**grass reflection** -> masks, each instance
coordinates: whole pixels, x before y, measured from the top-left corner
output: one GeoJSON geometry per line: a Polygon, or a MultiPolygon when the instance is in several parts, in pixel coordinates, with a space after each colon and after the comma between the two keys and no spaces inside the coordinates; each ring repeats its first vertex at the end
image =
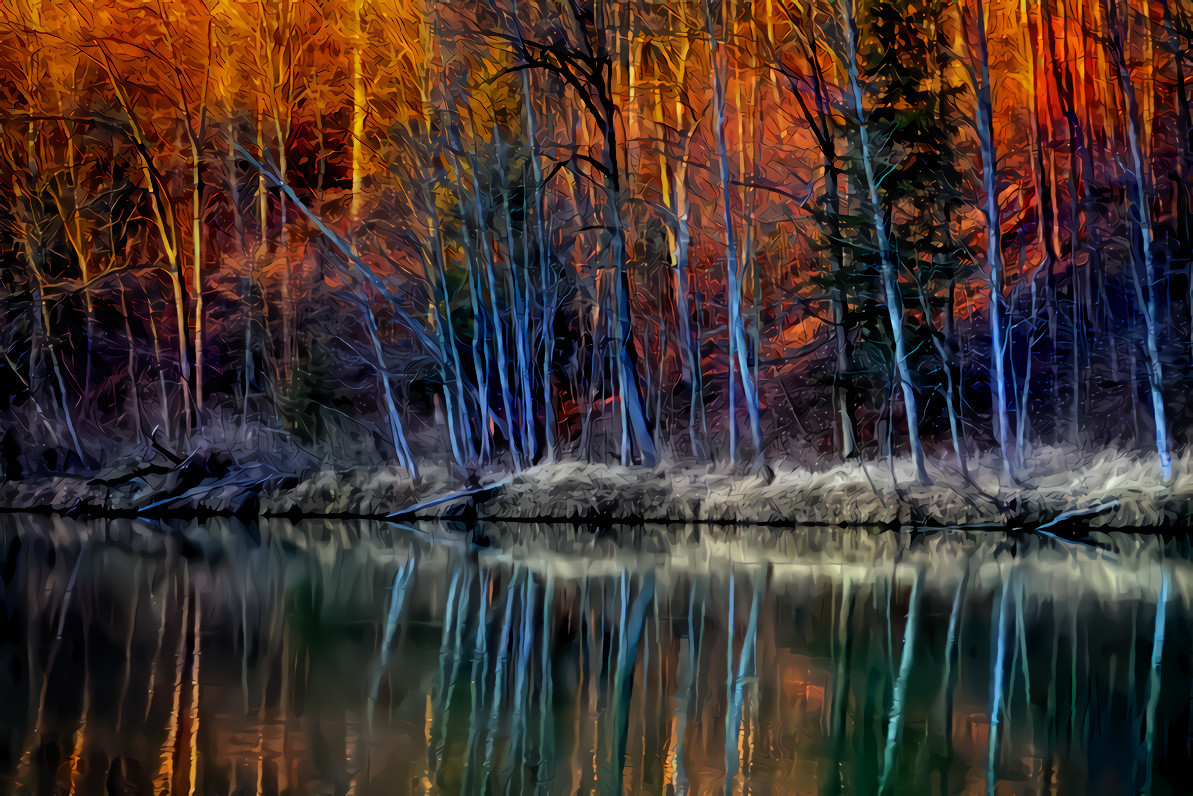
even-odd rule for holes
{"type": "Polygon", "coordinates": [[[1172,793],[1190,761],[1190,558],[1185,543],[1125,535],[1103,538],[1100,548],[955,532],[865,534],[855,531],[687,528],[591,530],[532,526],[490,526],[468,535],[448,526],[276,521],[249,528],[224,520],[165,527],[124,519],[88,524],[56,517],[0,516],[3,555],[0,630],[0,776],[7,792],[222,793],[839,793],[1081,792],[1096,788],[1172,793]]]}

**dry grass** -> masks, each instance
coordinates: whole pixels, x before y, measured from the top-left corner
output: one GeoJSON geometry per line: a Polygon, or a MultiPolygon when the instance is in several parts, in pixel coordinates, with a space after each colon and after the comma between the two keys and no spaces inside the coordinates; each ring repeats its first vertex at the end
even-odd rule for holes
{"type": "Polygon", "coordinates": [[[395,467],[363,468],[346,471],[324,469],[306,477],[292,488],[274,490],[262,500],[262,510],[267,513],[295,513],[303,515],[340,514],[367,516],[384,516],[450,492],[455,480],[447,469],[440,467],[424,467],[417,480],[410,479],[403,469],[395,467]]]}
{"type": "MultiPolygon", "coordinates": [[[[1177,457],[1172,481],[1163,483],[1154,456],[1107,451],[1083,453],[1071,449],[1045,448],[1035,451],[1017,484],[1000,477],[996,461],[988,457],[972,464],[970,481],[944,461],[930,464],[931,485],[916,485],[910,461],[896,460],[893,474],[886,463],[851,463],[820,469],[778,463],[765,475],[749,475],[707,465],[669,463],[654,469],[576,462],[542,465],[505,478],[492,476],[487,483],[496,485],[475,504],[476,514],[483,518],[627,521],[631,522],[686,521],[771,524],[993,526],[1038,527],[1069,512],[1082,512],[1081,523],[1093,527],[1170,527],[1187,524],[1193,510],[1193,455],[1177,457]]],[[[444,466],[427,466],[416,481],[397,468],[374,465],[344,470],[326,462],[286,475],[275,462],[237,465],[227,474],[187,486],[171,474],[147,476],[110,489],[79,476],[60,476],[0,485],[0,507],[65,511],[78,507],[135,512],[146,510],[232,512],[252,493],[260,497],[259,509],[265,514],[387,516],[460,492],[461,497],[421,509],[422,516],[439,516],[471,500],[458,477],[444,466]]]]}
{"type": "Polygon", "coordinates": [[[1193,458],[1179,457],[1171,484],[1162,482],[1155,458],[1108,451],[1091,454],[1047,448],[1034,453],[1018,485],[1000,478],[996,462],[988,458],[974,464],[969,482],[955,469],[937,461],[930,467],[931,485],[916,485],[910,461],[896,461],[894,473],[884,464],[850,463],[821,470],[777,465],[768,476],[736,474],[712,468],[674,465],[651,469],[577,463],[541,466],[517,475],[505,489],[482,507],[481,515],[508,518],[590,518],[758,523],[850,525],[1006,525],[1038,526],[1069,512],[1115,503],[1087,519],[1090,526],[1139,527],[1170,526],[1187,522],[1193,498],[1193,458]]]}

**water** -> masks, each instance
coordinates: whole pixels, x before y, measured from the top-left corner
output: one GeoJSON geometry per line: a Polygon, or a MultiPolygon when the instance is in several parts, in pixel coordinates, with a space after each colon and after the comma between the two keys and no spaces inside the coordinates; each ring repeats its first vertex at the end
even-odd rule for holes
{"type": "Polygon", "coordinates": [[[1185,543],[1119,534],[1090,547],[990,534],[685,527],[598,529],[489,525],[474,529],[335,521],[159,524],[2,515],[0,527],[0,787],[4,792],[227,793],[874,793],[1184,793],[1191,762],[1190,551],[1185,543]]]}

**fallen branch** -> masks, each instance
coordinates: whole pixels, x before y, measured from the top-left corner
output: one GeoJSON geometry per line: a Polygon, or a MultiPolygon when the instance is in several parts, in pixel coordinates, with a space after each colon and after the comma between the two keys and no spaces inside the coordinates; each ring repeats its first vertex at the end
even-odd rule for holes
{"type": "Polygon", "coordinates": [[[432,507],[446,503],[473,497],[487,493],[491,493],[499,488],[508,484],[513,480],[513,476],[509,476],[501,480],[487,485],[453,493],[430,500],[387,515],[386,519],[394,519],[416,515],[432,507]]]}
{"type": "Polygon", "coordinates": [[[1079,507],[1063,511],[1051,520],[1035,529],[1038,532],[1043,532],[1048,528],[1077,517],[1091,516],[1096,515],[1115,507],[1119,505],[1119,499],[1112,500],[1089,507],[1079,507]]]}

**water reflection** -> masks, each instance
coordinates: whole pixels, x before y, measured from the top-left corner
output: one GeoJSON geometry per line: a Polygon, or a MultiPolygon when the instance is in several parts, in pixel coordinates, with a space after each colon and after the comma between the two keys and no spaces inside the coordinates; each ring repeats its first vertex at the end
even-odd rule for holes
{"type": "Polygon", "coordinates": [[[126,520],[84,524],[63,518],[0,515],[0,782],[8,792],[204,793],[873,793],[1179,792],[1193,755],[1190,750],[1190,556],[1186,544],[1120,534],[1097,548],[975,534],[660,527],[592,530],[494,525],[464,530],[432,525],[276,521],[250,527],[224,520],[165,526],[126,520]]]}

